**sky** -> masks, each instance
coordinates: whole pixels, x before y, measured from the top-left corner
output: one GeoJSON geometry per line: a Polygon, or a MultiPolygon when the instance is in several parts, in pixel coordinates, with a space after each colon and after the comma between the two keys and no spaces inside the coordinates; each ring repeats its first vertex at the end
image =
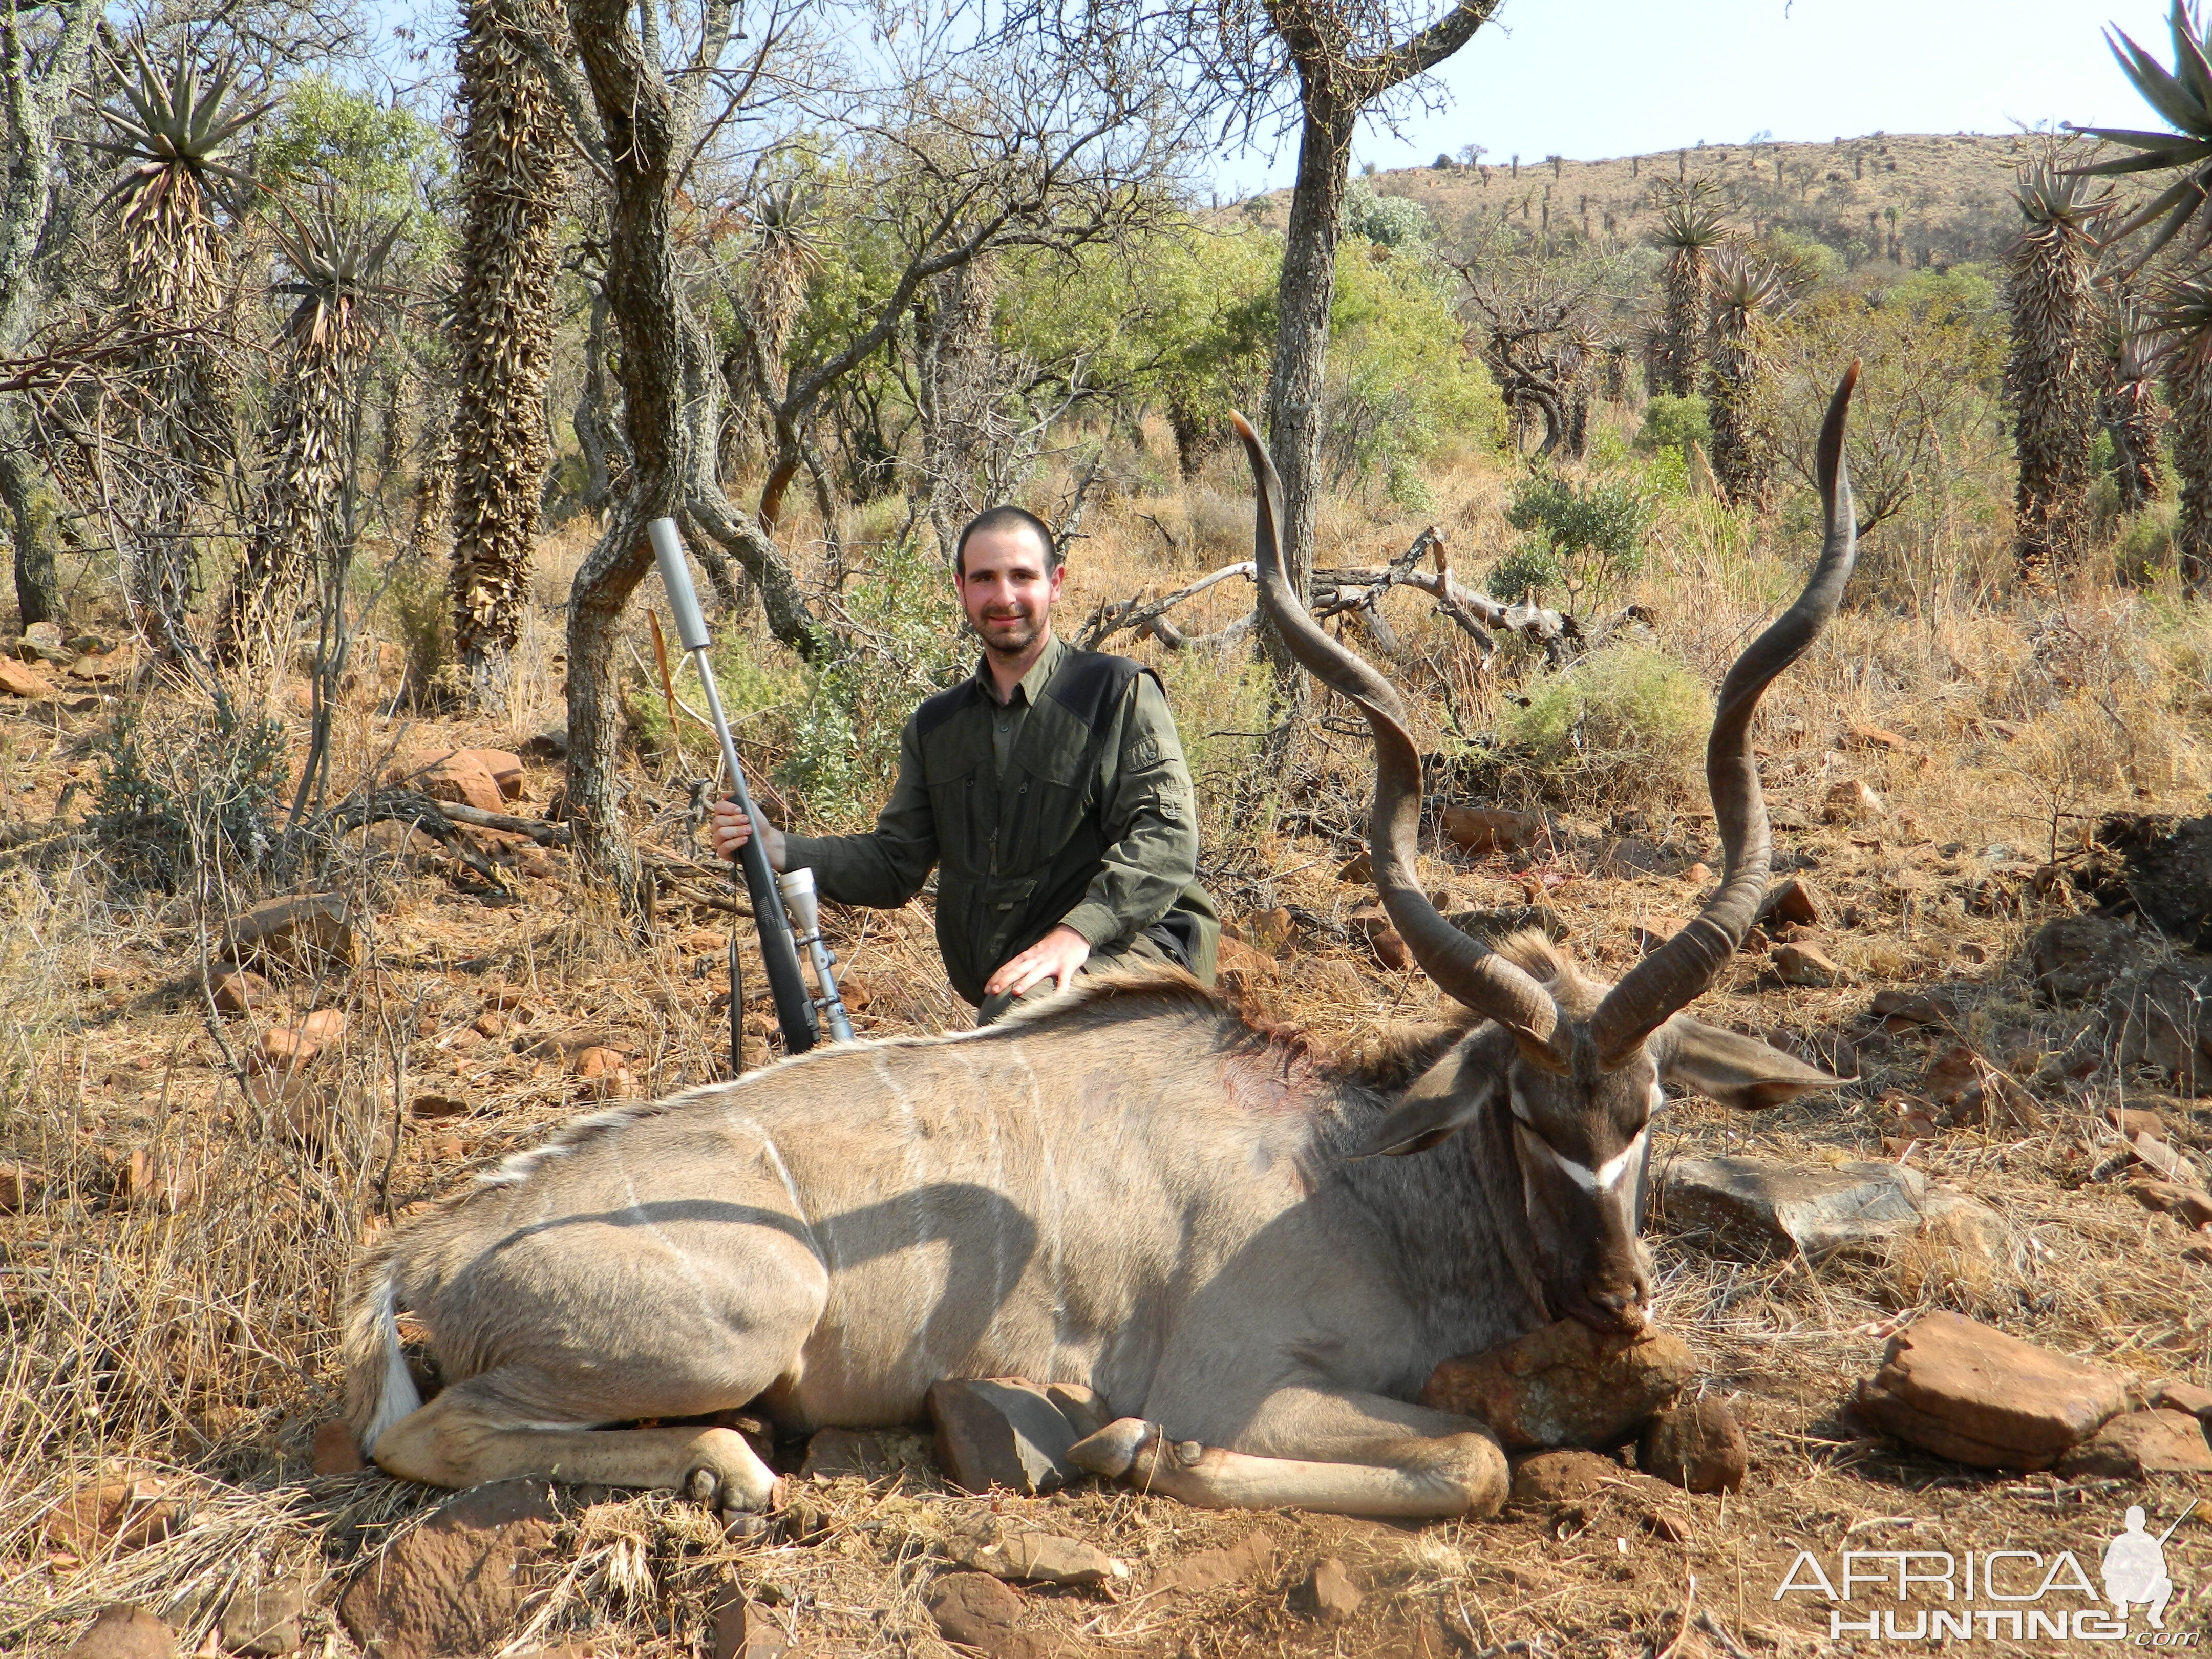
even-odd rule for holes
{"type": "MultiPolygon", "coordinates": [[[[1781,142],[1822,141],[1875,132],[2006,132],[2045,124],[2158,126],[2110,57],[2100,31],[2115,22],[2170,65],[2166,0],[1504,0],[1497,15],[1437,76],[1447,100],[1440,113],[1410,112],[1395,137],[1369,122],[1354,144],[1354,163],[1388,168],[1422,165],[1476,142],[1501,161],[1516,150],[1525,161],[1554,154],[1583,161],[1710,143],[1741,144],[1763,132],[1781,142]]],[[[1295,139],[1273,157],[1249,151],[1220,155],[1213,176],[1223,200],[1291,182],[1295,139]]]]}

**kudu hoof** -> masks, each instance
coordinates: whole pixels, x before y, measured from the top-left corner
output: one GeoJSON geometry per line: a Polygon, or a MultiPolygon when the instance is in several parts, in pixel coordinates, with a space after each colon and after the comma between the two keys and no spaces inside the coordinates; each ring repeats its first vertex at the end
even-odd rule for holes
{"type": "Polygon", "coordinates": [[[1118,1419],[1071,1447],[1066,1456],[1077,1466],[1098,1475],[1115,1480],[1127,1474],[1148,1447],[1156,1446],[1162,1433],[1158,1426],[1133,1417],[1118,1419]]]}
{"type": "MultiPolygon", "coordinates": [[[[757,1538],[765,1532],[768,1522],[767,1506],[752,1498],[737,1477],[724,1474],[706,1464],[692,1468],[684,1478],[682,1489],[690,1499],[714,1512],[727,1536],[739,1540],[757,1538]]],[[[769,1504],[773,1504],[781,1492],[781,1481],[769,1497],[769,1504]]]]}

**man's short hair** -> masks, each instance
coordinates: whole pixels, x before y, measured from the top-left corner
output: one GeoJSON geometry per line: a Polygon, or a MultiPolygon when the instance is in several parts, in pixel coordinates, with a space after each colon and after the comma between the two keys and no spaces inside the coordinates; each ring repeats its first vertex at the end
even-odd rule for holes
{"type": "Polygon", "coordinates": [[[1049,527],[1036,516],[1014,505],[1002,505],[985,510],[969,520],[960,532],[956,544],[956,573],[964,580],[964,549],[969,538],[979,532],[998,532],[1025,528],[1033,533],[1045,553],[1047,574],[1058,568],[1062,562],[1061,552],[1049,527]]]}

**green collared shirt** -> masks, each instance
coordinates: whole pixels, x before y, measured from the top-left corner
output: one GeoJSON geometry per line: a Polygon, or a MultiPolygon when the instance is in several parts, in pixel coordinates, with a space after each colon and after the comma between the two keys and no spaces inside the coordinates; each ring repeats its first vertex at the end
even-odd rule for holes
{"type": "Polygon", "coordinates": [[[872,832],[849,836],[788,836],[787,864],[813,869],[820,891],[838,902],[889,908],[908,902],[938,869],[937,933],[952,987],[973,1004],[982,1001],[982,985],[1000,965],[1061,924],[1076,931],[1101,955],[1124,950],[1139,933],[1165,927],[1202,978],[1211,979],[1218,927],[1211,902],[1196,883],[1197,836],[1192,787],[1172,716],[1156,677],[1129,659],[1073,650],[1054,636],[1006,702],[1000,702],[987,668],[923,704],[902,728],[897,781],[872,832]]]}

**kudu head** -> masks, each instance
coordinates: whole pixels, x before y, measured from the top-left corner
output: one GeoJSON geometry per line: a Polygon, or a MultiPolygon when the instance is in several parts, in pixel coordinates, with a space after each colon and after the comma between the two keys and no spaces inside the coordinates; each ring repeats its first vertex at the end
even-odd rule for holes
{"type": "Polygon", "coordinates": [[[1842,442],[1856,362],[1833,394],[1820,441],[1817,473],[1826,520],[1824,547],[1804,592],[1736,660],[1723,680],[1707,750],[1707,779],[1725,858],[1721,885],[1698,917],[1611,986],[1583,975],[1564,955],[1528,939],[1494,951],[1454,927],[1431,905],[1417,878],[1414,853],[1422,807],[1420,764],[1397,694],[1372,667],[1318,626],[1287,581],[1277,537],[1282,513],[1279,480],[1255,430],[1235,416],[1257,483],[1256,566],[1262,606],[1302,665],[1361,709],[1376,740],[1376,787],[1370,828],[1370,860],[1381,900],[1413,957],[1442,989],[1488,1021],[1416,1082],[1352,1155],[1418,1152],[1484,1119],[1483,1146],[1516,1167],[1483,1171],[1493,1192],[1516,1173],[1529,1260],[1515,1261],[1523,1285],[1552,1316],[1572,1316],[1603,1333],[1637,1332],[1646,1323],[1649,1265],[1638,1238],[1650,1117],[1673,1082],[1739,1109],[1760,1109],[1843,1081],[1761,1042],[1699,1023],[1682,1011],[1710,986],[1759,913],[1773,849],[1750,736],[1751,720],[1765,688],[1805,651],[1834,613],[1855,560],[1854,517],[1842,442]]]}

